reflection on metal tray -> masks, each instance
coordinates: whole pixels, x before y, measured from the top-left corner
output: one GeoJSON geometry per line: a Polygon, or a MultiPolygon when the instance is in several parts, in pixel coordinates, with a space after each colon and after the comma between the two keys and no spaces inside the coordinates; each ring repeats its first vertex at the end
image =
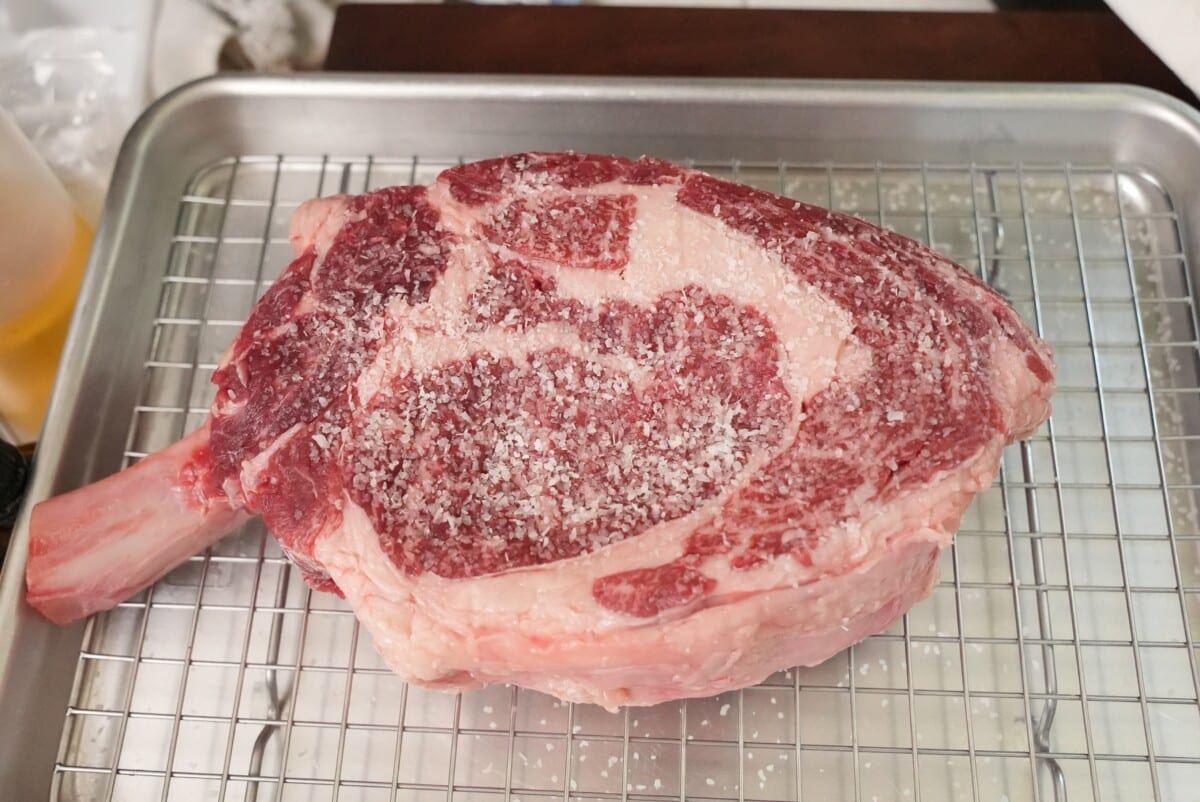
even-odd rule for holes
{"type": "Polygon", "coordinates": [[[287,223],[297,203],[315,195],[426,181],[457,160],[532,147],[576,147],[662,155],[722,176],[861,216],[933,245],[996,286],[1055,347],[1060,370],[1054,417],[1029,443],[1009,448],[999,482],[976,501],[942,566],[943,582],[899,624],[818,667],[778,673],[761,686],[722,696],[612,714],[505,686],[454,696],[405,686],[385,669],[343,602],[309,590],[256,522],[136,598],[74,631],[55,631],[23,608],[11,565],[0,600],[2,715],[39,707],[26,735],[0,734],[0,778],[61,800],[625,800],[1200,800],[1200,495],[1200,355],[1192,271],[1198,184],[1200,132],[1192,118],[1169,119],[1176,136],[1190,124],[1193,148],[1171,150],[1173,170],[1154,158],[1171,141],[1142,118],[1179,113],[1133,92],[1056,96],[1042,92],[776,85],[768,91],[742,84],[615,85],[430,82],[391,84],[216,82],[179,95],[135,134],[110,206],[71,349],[49,429],[34,491],[41,495],[163,447],[200,422],[211,398],[210,372],[258,296],[288,261],[287,223]],[[293,136],[285,121],[252,123],[253,103],[368,120],[389,99],[396,105],[364,135],[293,136]],[[156,141],[177,157],[187,114],[209,104],[209,132],[225,149],[193,155],[147,187],[156,141]],[[504,95],[528,117],[469,117],[462,104],[504,95]],[[1147,140],[1132,147],[1111,128],[1083,126],[1095,106],[1147,140]],[[629,127],[606,138],[590,123],[606,103],[629,127]],[[403,127],[416,117],[433,126],[429,98],[441,98],[447,118],[420,136],[403,127]],[[123,356],[99,337],[127,327],[133,353],[123,356]],[[854,111],[872,116],[879,129],[864,138],[854,111]],[[150,299],[132,312],[121,310],[125,291],[150,299]],[[758,135],[728,129],[759,113],[758,135]],[[938,116],[958,126],[938,136],[926,132],[938,116]],[[15,665],[18,647],[43,675],[15,665]]]}

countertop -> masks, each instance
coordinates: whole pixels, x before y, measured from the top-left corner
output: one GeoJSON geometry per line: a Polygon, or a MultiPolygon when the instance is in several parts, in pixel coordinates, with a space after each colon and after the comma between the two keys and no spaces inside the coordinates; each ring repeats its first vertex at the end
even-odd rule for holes
{"type": "Polygon", "coordinates": [[[1106,11],[1003,11],[991,13],[863,12],[592,6],[537,6],[348,4],[338,9],[326,65],[330,70],[444,73],[769,77],[829,79],[884,79],[1130,83],[1155,88],[1197,105],[1196,96],[1113,14],[1106,11]]]}

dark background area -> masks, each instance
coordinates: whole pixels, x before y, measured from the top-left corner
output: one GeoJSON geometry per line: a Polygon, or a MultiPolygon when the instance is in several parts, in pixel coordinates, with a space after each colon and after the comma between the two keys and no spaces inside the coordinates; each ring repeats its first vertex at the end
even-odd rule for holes
{"type": "Polygon", "coordinates": [[[344,5],[337,13],[327,64],[331,70],[430,73],[740,77],[1126,83],[1150,87],[1196,104],[1196,97],[1100,0],[1041,0],[1042,10],[1027,10],[1031,2],[1005,3],[1025,9],[984,13],[922,12],[880,12],[592,6],[446,5],[344,5]]]}
{"type": "Polygon", "coordinates": [[[1107,10],[1106,4],[1101,0],[992,0],[1000,10],[1107,10]]]}

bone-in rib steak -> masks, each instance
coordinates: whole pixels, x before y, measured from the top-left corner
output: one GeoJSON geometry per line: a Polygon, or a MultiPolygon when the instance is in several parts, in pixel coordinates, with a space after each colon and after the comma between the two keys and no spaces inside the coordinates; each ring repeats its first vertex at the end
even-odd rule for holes
{"type": "Polygon", "coordinates": [[[121,474],[35,508],[27,579],[31,604],[59,622],[112,606],[256,511],[315,588],[343,593],[396,673],[420,684],[454,689],[504,681],[610,707],[713,693],[754,683],[781,667],[818,662],[888,625],[931,590],[937,561],[973,496],[993,480],[1004,443],[1032,432],[1047,417],[1054,379],[1051,354],[1000,297],[949,261],[915,242],[858,220],[657,161],[563,154],[528,154],[447,169],[431,188],[405,187],[311,201],[293,219],[296,259],[261,300],[219,366],[211,418],[200,431],[121,474]]]}

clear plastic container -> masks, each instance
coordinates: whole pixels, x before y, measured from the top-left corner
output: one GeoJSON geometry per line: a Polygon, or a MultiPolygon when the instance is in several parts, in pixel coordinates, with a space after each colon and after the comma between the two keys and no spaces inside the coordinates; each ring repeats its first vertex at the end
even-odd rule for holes
{"type": "Polygon", "coordinates": [[[93,230],[79,215],[66,192],[6,112],[0,109],[0,433],[19,444],[34,440],[40,429],[92,240],[93,230]]]}

